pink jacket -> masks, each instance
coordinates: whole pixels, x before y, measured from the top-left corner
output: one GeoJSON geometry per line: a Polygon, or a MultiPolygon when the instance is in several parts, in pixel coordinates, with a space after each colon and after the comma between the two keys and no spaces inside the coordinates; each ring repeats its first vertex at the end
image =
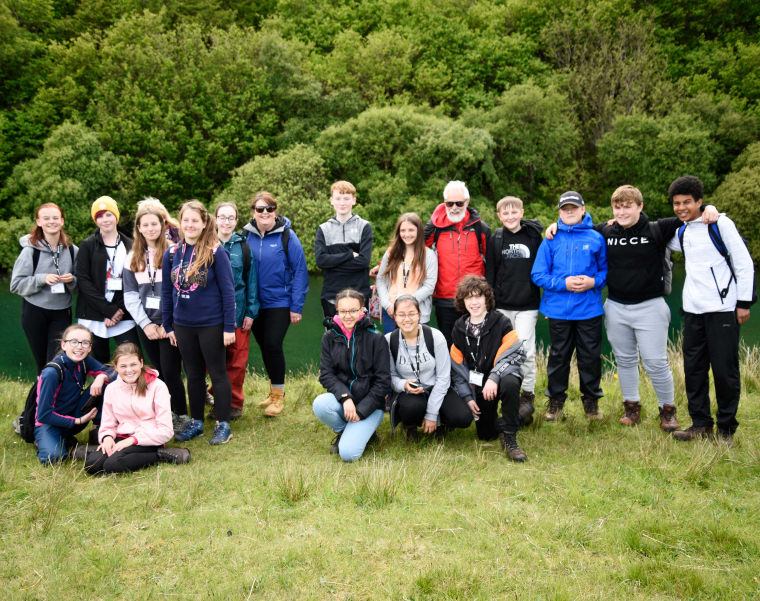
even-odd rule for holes
{"type": "Polygon", "coordinates": [[[134,437],[136,445],[159,446],[167,442],[174,436],[170,407],[170,396],[167,386],[157,378],[157,374],[154,370],[146,369],[147,392],[143,398],[136,394],[135,386],[126,383],[119,377],[107,387],[104,395],[103,412],[98,437],[101,444],[105,436],[134,437]]]}

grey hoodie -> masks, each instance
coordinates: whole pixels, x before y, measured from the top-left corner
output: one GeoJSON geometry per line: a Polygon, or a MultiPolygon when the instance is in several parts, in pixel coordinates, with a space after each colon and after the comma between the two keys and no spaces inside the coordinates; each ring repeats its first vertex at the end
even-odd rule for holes
{"type": "MultiPolygon", "coordinates": [[[[10,285],[10,291],[21,296],[31,304],[44,309],[57,310],[69,308],[72,304],[72,294],[77,290],[76,275],[72,282],[64,285],[65,293],[53,294],[50,286],[45,283],[45,276],[50,273],[56,273],[53,252],[40,243],[33,247],[29,242],[30,235],[28,234],[18,239],[22,249],[13,267],[10,285]],[[36,268],[33,273],[33,260],[34,248],[38,249],[40,254],[36,268]]],[[[59,274],[76,273],[68,247],[63,247],[59,257],[59,274]]],[[[75,259],[78,248],[74,245],[75,259]]]]}

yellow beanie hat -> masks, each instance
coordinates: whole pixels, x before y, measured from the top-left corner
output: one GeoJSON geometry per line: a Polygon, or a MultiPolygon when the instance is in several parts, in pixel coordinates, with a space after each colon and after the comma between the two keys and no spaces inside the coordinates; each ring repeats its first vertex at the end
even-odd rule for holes
{"type": "Polygon", "coordinates": [[[108,211],[115,215],[118,223],[120,215],[116,201],[108,196],[102,196],[93,202],[91,209],[91,215],[94,222],[97,214],[102,211],[108,211]]]}

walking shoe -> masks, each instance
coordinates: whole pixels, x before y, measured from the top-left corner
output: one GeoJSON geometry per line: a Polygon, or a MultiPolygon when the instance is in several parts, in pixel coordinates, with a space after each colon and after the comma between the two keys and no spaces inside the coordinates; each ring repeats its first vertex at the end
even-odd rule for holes
{"type": "Polygon", "coordinates": [[[415,443],[419,441],[419,434],[416,426],[411,426],[406,428],[406,440],[409,442],[413,442],[415,443]]]}
{"type": "Polygon", "coordinates": [[[273,387],[270,392],[271,400],[270,404],[265,408],[264,415],[268,417],[276,417],[280,415],[284,408],[284,389],[273,387]]]}
{"type": "Polygon", "coordinates": [[[723,443],[730,447],[733,446],[734,434],[731,432],[724,430],[718,429],[718,440],[723,443]]]}
{"type": "Polygon", "coordinates": [[[523,426],[527,426],[531,424],[533,420],[535,394],[533,392],[521,391],[519,403],[519,416],[523,426]]]}
{"type": "Polygon", "coordinates": [[[257,404],[261,408],[265,408],[269,406],[272,402],[273,398],[272,395],[272,390],[274,389],[271,385],[271,381],[270,384],[270,391],[268,395],[265,399],[265,400],[257,404]]]}
{"type": "Polygon", "coordinates": [[[701,438],[714,439],[714,434],[712,426],[692,426],[684,430],[676,431],[672,433],[674,439],[681,441],[689,441],[701,438]]]}
{"type": "Polygon", "coordinates": [[[335,435],[331,443],[329,451],[330,455],[339,454],[339,443],[341,438],[342,432],[335,433],[335,435]]]}
{"type": "Polygon", "coordinates": [[[175,441],[182,442],[187,441],[203,434],[204,429],[203,420],[191,419],[187,423],[183,430],[174,437],[175,441]]]}
{"type": "Polygon", "coordinates": [[[619,420],[622,425],[631,427],[637,425],[640,421],[641,409],[641,405],[639,402],[631,401],[624,401],[624,414],[619,420]]]}
{"type": "Polygon", "coordinates": [[[205,400],[205,404],[211,406],[213,406],[215,401],[213,395],[208,391],[206,391],[205,400]]]}
{"type": "Polygon", "coordinates": [[[586,417],[590,420],[602,420],[603,416],[599,409],[598,404],[598,399],[589,397],[582,397],[582,402],[584,410],[586,417]]]}
{"type": "Polygon", "coordinates": [[[676,409],[675,405],[669,405],[667,404],[659,409],[660,423],[660,428],[664,431],[669,432],[673,432],[679,429],[680,426],[676,418],[676,409]]]}
{"type": "Polygon", "coordinates": [[[186,426],[190,420],[190,418],[187,414],[179,415],[172,412],[172,424],[175,435],[183,431],[186,426]]]}
{"type": "Polygon", "coordinates": [[[232,437],[230,426],[228,421],[217,421],[214,430],[212,437],[209,441],[209,445],[217,445],[226,444],[232,437]]]}
{"type": "Polygon", "coordinates": [[[242,410],[234,407],[231,407],[229,415],[230,417],[230,421],[239,419],[241,418],[243,413],[242,410]]]}
{"type": "Polygon", "coordinates": [[[159,462],[175,464],[187,464],[190,460],[190,452],[187,448],[169,447],[162,447],[157,450],[157,457],[159,462]]]}
{"type": "Polygon", "coordinates": [[[517,440],[517,434],[514,432],[499,432],[499,438],[502,449],[510,460],[517,462],[523,462],[527,460],[527,455],[519,446],[517,440]]]}
{"type": "Polygon", "coordinates": [[[21,436],[22,432],[23,417],[23,413],[13,420],[12,424],[15,434],[21,436]]]}
{"type": "Polygon", "coordinates": [[[439,424],[434,433],[435,440],[441,441],[445,440],[447,434],[449,430],[448,426],[444,424],[439,424]]]}
{"type": "Polygon", "coordinates": [[[564,419],[564,414],[563,410],[564,406],[564,402],[556,399],[550,399],[547,404],[547,410],[545,414],[545,421],[549,422],[553,422],[559,419],[564,419]]]}

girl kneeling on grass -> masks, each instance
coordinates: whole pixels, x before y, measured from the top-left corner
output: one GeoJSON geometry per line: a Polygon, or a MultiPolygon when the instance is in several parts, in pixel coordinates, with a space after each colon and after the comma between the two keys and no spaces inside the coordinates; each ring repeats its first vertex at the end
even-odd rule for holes
{"type": "Polygon", "coordinates": [[[361,457],[367,445],[382,421],[386,393],[391,385],[388,347],[382,335],[375,330],[372,320],[366,315],[364,306],[365,300],[364,295],[354,289],[345,289],[336,295],[337,314],[324,322],[328,329],[323,336],[322,341],[319,381],[328,390],[313,401],[313,410],[318,419],[333,430],[335,437],[330,448],[330,454],[338,453],[344,461],[355,461],[361,457]]]}
{"type": "Polygon", "coordinates": [[[74,324],[64,330],[61,341],[62,353],[52,360],[61,366],[62,379],[59,375],[59,370],[53,366],[42,368],[37,385],[37,404],[34,433],[38,459],[44,464],[56,463],[68,457],[67,449],[75,445],[74,435],[84,429],[89,422],[95,418],[98,412],[94,398],[100,396],[107,381],[106,368],[98,361],[88,356],[92,345],[92,334],[84,325],[74,324]],[[91,386],[85,386],[88,376],[96,376],[91,386]]]}
{"type": "Polygon", "coordinates": [[[74,457],[85,460],[85,469],[89,474],[129,472],[152,465],[159,461],[186,464],[190,457],[188,449],[162,448],[173,436],[170,394],[165,383],[159,379],[157,371],[145,367],[140,348],[130,342],[118,346],[113,355],[113,365],[118,375],[117,379],[105,390],[102,419],[98,435],[100,444],[95,451],[90,447],[78,448],[74,457]]]}
{"type": "Polygon", "coordinates": [[[394,395],[391,410],[391,428],[401,421],[406,431],[407,440],[418,441],[418,426],[422,426],[424,432],[442,438],[448,428],[468,428],[473,419],[473,413],[451,386],[451,363],[445,338],[439,330],[420,324],[420,304],[414,296],[402,295],[397,297],[393,306],[393,312],[398,329],[386,335],[391,351],[391,378],[394,395]]]}
{"type": "Polygon", "coordinates": [[[235,342],[235,295],[232,270],[228,253],[218,242],[214,218],[198,200],[192,200],[183,204],[180,211],[180,228],[181,242],[167,250],[162,261],[162,297],[161,302],[163,325],[171,344],[178,346],[185,367],[191,419],[183,430],[175,437],[177,441],[186,441],[201,435],[204,430],[204,409],[206,394],[205,374],[207,368],[214,388],[216,424],[210,445],[226,444],[232,436],[230,429],[231,388],[226,369],[225,347],[235,342]]]}

